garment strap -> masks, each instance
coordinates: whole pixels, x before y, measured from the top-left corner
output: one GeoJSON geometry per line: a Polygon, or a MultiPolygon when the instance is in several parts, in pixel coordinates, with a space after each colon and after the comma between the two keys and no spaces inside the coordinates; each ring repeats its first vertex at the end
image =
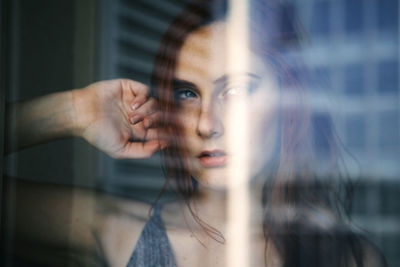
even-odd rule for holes
{"type": "Polygon", "coordinates": [[[169,241],[167,236],[165,227],[161,217],[161,213],[162,205],[157,204],[152,207],[154,208],[153,213],[143,229],[135,248],[129,261],[126,267],[150,267],[154,266],[167,267],[176,267],[175,258],[169,241]]]}

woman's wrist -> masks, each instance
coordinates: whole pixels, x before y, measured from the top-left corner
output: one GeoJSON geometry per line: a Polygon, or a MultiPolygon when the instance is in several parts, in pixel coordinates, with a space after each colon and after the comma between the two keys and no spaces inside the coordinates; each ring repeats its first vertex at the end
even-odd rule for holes
{"type": "Polygon", "coordinates": [[[77,89],[70,91],[72,107],[73,107],[71,117],[71,134],[75,137],[80,137],[84,138],[84,133],[87,128],[95,121],[96,113],[97,113],[96,109],[98,108],[96,104],[97,97],[91,88],[85,87],[87,88],[77,89]]]}

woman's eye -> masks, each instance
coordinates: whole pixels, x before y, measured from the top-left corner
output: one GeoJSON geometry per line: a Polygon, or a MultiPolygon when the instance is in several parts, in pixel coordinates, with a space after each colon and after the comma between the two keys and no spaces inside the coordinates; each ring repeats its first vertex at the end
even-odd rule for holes
{"type": "Polygon", "coordinates": [[[252,95],[257,89],[259,84],[255,82],[257,81],[248,81],[246,82],[240,82],[232,84],[221,91],[220,96],[221,99],[227,99],[231,97],[235,97],[248,96],[252,95]]]}
{"type": "Polygon", "coordinates": [[[197,98],[197,94],[191,90],[187,89],[180,89],[175,92],[175,99],[179,101],[180,101],[193,98],[197,98]]]}
{"type": "Polygon", "coordinates": [[[244,96],[246,93],[246,89],[242,87],[232,87],[223,91],[221,95],[222,98],[225,98],[233,96],[244,96]]]}
{"type": "Polygon", "coordinates": [[[251,95],[254,91],[254,90],[253,86],[249,85],[244,85],[240,86],[234,86],[227,88],[221,92],[220,97],[222,99],[226,99],[232,97],[242,96],[251,95]]]}

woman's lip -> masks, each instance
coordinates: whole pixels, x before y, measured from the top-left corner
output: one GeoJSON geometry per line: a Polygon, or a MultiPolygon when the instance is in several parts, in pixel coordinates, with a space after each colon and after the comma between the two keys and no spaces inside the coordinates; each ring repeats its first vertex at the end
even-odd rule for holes
{"type": "Polygon", "coordinates": [[[200,161],[201,164],[205,167],[220,167],[225,166],[227,161],[227,157],[225,151],[221,150],[209,150],[205,151],[202,151],[198,157],[200,161]]]}

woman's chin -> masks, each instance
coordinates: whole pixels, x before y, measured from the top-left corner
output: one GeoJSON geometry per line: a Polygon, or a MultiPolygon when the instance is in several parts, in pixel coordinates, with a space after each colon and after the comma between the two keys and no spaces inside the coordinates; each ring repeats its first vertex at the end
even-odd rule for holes
{"type": "Polygon", "coordinates": [[[227,177],[229,177],[228,173],[228,169],[225,167],[221,167],[219,168],[212,168],[202,171],[202,173],[196,176],[195,177],[195,178],[199,184],[199,189],[202,190],[210,190],[208,189],[217,190],[226,190],[228,187],[228,181],[227,177]]]}
{"type": "Polygon", "coordinates": [[[243,166],[233,166],[230,162],[230,160],[219,161],[205,162],[209,165],[199,164],[199,162],[196,162],[197,164],[192,165],[191,173],[194,178],[199,184],[199,190],[226,190],[232,186],[242,186],[254,179],[257,175],[262,169],[262,164],[256,160],[254,160],[252,166],[247,167],[248,171],[247,173],[243,172],[244,169],[243,166]],[[222,162],[224,164],[216,164],[222,162]],[[256,162],[258,164],[253,164],[256,162]]]}

